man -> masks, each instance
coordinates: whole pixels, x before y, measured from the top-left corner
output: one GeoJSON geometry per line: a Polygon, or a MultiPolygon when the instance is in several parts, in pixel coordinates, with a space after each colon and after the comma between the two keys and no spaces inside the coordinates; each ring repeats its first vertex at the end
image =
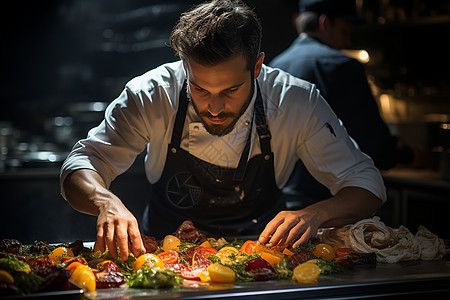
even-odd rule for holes
{"type": "Polygon", "coordinates": [[[263,65],[264,54],[260,52],[261,27],[254,13],[240,1],[216,0],[198,6],[183,14],[171,34],[170,43],[182,61],[163,65],[130,81],[120,96],[107,107],[104,122],[90,131],[87,138],[78,142],[63,165],[61,173],[62,194],[75,209],[97,216],[97,242],[101,251],[107,246],[113,256],[117,255],[116,241],[123,259],[128,257],[130,239],[132,252],[137,255],[144,251],[136,219],[119,199],[108,190],[109,183],[131,165],[137,154],[148,148],[145,164],[147,178],[153,186],[145,216],[146,233],[160,238],[174,231],[183,220],[191,219],[198,228],[219,235],[260,234],[259,242],[283,246],[291,243],[295,246],[309,240],[322,226],[342,226],[373,214],[385,200],[385,192],[381,176],[369,157],[360,152],[354,145],[330,108],[311,85],[288,74],[263,65]],[[280,193],[299,157],[303,159],[317,177],[333,191],[334,197],[299,211],[286,211],[280,193]]]}
{"type": "MultiPolygon", "coordinates": [[[[363,65],[356,60],[342,53],[339,49],[351,48],[351,35],[354,24],[362,22],[356,13],[354,0],[299,0],[299,7],[300,14],[297,19],[297,29],[300,35],[291,46],[271,61],[270,66],[284,70],[295,76],[315,84],[334,111],[343,122],[350,136],[355,139],[362,151],[370,156],[374,161],[376,166],[381,169],[388,169],[393,167],[399,158],[403,158],[405,163],[411,159],[411,152],[405,152],[406,155],[398,155],[396,147],[397,141],[390,133],[388,128],[380,116],[378,108],[367,81],[363,65]]],[[[302,206],[331,196],[327,188],[315,180],[308,171],[303,163],[299,161],[290,180],[284,190],[287,194],[295,195],[304,202],[296,205],[302,206]]]]}

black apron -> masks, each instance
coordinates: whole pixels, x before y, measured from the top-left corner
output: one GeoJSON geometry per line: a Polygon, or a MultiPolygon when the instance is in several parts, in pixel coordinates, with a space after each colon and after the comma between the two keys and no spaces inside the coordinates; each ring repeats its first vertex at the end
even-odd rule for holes
{"type": "Polygon", "coordinates": [[[192,220],[195,227],[215,236],[232,236],[255,235],[261,232],[269,221],[280,211],[285,209],[285,205],[275,181],[273,156],[270,145],[271,136],[266,119],[259,86],[257,83],[257,96],[251,126],[255,123],[262,153],[252,158],[247,162],[250,148],[252,127],[250,129],[240,161],[237,168],[227,168],[211,164],[192,155],[180,147],[182,133],[189,101],[186,95],[185,84],[180,93],[180,101],[172,134],[172,139],[169,145],[164,169],[160,179],[153,185],[149,202],[144,213],[143,224],[144,233],[155,237],[159,239],[174,232],[183,221],[192,220]]]}

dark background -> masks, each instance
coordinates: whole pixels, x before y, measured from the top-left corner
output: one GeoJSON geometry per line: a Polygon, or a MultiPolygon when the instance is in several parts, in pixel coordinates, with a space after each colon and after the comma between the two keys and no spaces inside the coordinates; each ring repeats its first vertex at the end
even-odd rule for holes
{"type": "MultiPolygon", "coordinates": [[[[29,154],[33,150],[51,150],[64,156],[77,139],[85,136],[88,129],[100,122],[103,111],[86,109],[86,104],[98,102],[108,103],[118,96],[127,81],[163,63],[177,59],[168,44],[168,37],[180,13],[199,1],[164,0],[156,1],[132,0],[53,0],[49,1],[12,1],[1,11],[1,69],[0,92],[2,107],[0,111],[0,127],[8,127],[12,132],[15,146],[21,144],[29,154]],[[70,124],[55,124],[55,117],[68,118],[70,124]]],[[[389,93],[401,98],[416,117],[408,120],[406,125],[418,126],[423,133],[423,113],[450,113],[449,90],[450,55],[448,39],[450,30],[450,1],[408,0],[373,1],[359,1],[358,11],[368,22],[356,29],[354,36],[354,49],[365,49],[371,54],[371,61],[366,66],[369,75],[379,91],[389,93]]],[[[5,164],[0,172],[1,201],[0,224],[0,237],[13,237],[27,243],[37,240],[54,242],[78,239],[95,240],[95,218],[74,211],[60,196],[58,173],[61,160],[47,163],[17,159],[5,164]]],[[[266,63],[290,45],[297,35],[294,24],[298,1],[290,0],[249,0],[244,2],[254,9],[261,21],[263,28],[262,50],[266,55],[266,63]]],[[[143,172],[141,155],[130,171],[119,177],[112,188],[140,220],[148,189],[143,172]]],[[[450,201],[448,194],[432,196],[435,202],[427,202],[430,197],[415,193],[407,214],[412,215],[424,205],[430,209],[419,218],[409,218],[412,231],[420,224],[424,224],[436,233],[447,234],[448,225],[438,220],[447,218],[440,201],[450,201]]],[[[404,135],[409,142],[430,150],[420,135],[409,132],[404,135]]],[[[399,225],[391,216],[394,209],[390,203],[381,213],[388,224],[399,225]]],[[[394,128],[405,126],[403,119],[388,125],[394,128]]],[[[437,169],[436,162],[430,160],[423,168],[437,169]]],[[[425,190],[424,195],[435,195],[425,190]]],[[[14,153],[9,149],[8,158],[14,153]]]]}

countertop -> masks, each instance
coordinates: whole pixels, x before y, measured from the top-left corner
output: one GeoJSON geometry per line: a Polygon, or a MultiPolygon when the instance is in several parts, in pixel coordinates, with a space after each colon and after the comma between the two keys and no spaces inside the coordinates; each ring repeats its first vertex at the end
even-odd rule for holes
{"type": "Polygon", "coordinates": [[[196,281],[185,280],[183,286],[170,289],[137,289],[119,288],[86,293],[82,296],[86,299],[94,300],[99,299],[160,299],[164,298],[175,299],[235,298],[282,299],[307,297],[308,298],[353,298],[391,296],[400,296],[418,294],[431,294],[441,296],[450,295],[450,262],[448,257],[440,261],[413,261],[390,264],[378,263],[373,266],[358,266],[345,273],[320,277],[318,282],[314,284],[298,284],[292,281],[246,282],[239,282],[232,284],[207,284],[196,281]]]}

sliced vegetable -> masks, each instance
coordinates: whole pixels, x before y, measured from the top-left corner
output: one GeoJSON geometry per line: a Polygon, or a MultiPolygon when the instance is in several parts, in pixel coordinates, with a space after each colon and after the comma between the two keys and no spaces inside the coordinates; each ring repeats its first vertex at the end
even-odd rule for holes
{"type": "Polygon", "coordinates": [[[276,278],[276,273],[273,267],[266,261],[261,258],[257,258],[251,260],[246,263],[245,270],[254,274],[254,279],[257,281],[263,281],[272,280],[276,278]]]}
{"type": "Polygon", "coordinates": [[[236,280],[236,276],[234,271],[228,267],[222,265],[218,263],[213,263],[215,264],[211,264],[208,268],[208,273],[210,278],[212,282],[227,283],[233,282],[236,280]]]}
{"type": "Polygon", "coordinates": [[[251,254],[255,253],[256,242],[252,240],[247,240],[242,246],[239,250],[247,254],[251,254]]]}
{"type": "Polygon", "coordinates": [[[152,253],[145,253],[137,258],[133,266],[133,270],[136,271],[143,268],[143,267],[154,268],[164,269],[164,264],[162,260],[159,257],[152,253]]]}
{"type": "MultiPolygon", "coordinates": [[[[78,262],[85,265],[89,265],[88,264],[85,258],[77,257],[62,257],[60,260],[61,264],[62,262],[66,267],[70,265],[70,264],[74,262],[78,262]]],[[[50,255],[49,258],[51,259],[50,255]]]]}
{"type": "Polygon", "coordinates": [[[158,254],[158,257],[162,260],[164,264],[173,264],[178,263],[179,258],[179,254],[176,252],[172,250],[169,250],[158,254]]]}
{"type": "Polygon", "coordinates": [[[179,246],[181,242],[180,239],[172,235],[167,235],[164,239],[162,249],[165,251],[170,251],[168,250],[177,251],[179,250],[179,246]]]}
{"type": "Polygon", "coordinates": [[[292,279],[299,283],[312,283],[316,282],[320,274],[320,269],[316,264],[312,263],[303,263],[294,268],[293,273],[292,279]]]}
{"type": "Polygon", "coordinates": [[[200,280],[199,274],[204,271],[207,270],[207,266],[197,265],[199,266],[192,266],[181,269],[179,272],[182,278],[190,280],[200,280]]]}
{"type": "Polygon", "coordinates": [[[95,276],[88,266],[83,266],[85,265],[80,264],[73,272],[71,276],[70,275],[70,280],[74,282],[74,283],[90,292],[95,291],[96,287],[96,278],[95,276]]]}
{"type": "Polygon", "coordinates": [[[209,241],[208,240],[204,241],[204,242],[200,244],[200,246],[205,247],[211,247],[211,245],[209,241]]]}
{"type": "Polygon", "coordinates": [[[227,256],[232,255],[230,254],[238,255],[240,254],[238,249],[234,248],[236,247],[227,246],[222,248],[218,251],[221,253],[227,256]]]}
{"type": "Polygon", "coordinates": [[[316,257],[320,257],[326,260],[330,260],[335,258],[335,251],[333,247],[331,245],[323,243],[322,243],[315,245],[315,251],[314,249],[313,253],[316,257]]]}
{"type": "Polygon", "coordinates": [[[353,249],[349,248],[338,248],[335,252],[335,256],[338,257],[343,257],[351,253],[355,253],[355,251],[353,249]]]}
{"type": "Polygon", "coordinates": [[[57,248],[53,250],[49,256],[55,261],[58,262],[60,262],[63,257],[73,257],[74,255],[71,249],[66,247],[57,247],[57,248]]]}
{"type": "Polygon", "coordinates": [[[200,250],[200,254],[204,256],[206,258],[210,255],[216,255],[219,251],[211,247],[205,247],[200,250]]]}
{"type": "Polygon", "coordinates": [[[285,256],[281,255],[281,256],[276,253],[262,252],[261,254],[261,258],[268,262],[271,266],[273,266],[281,261],[281,259],[285,256]]]}
{"type": "Polygon", "coordinates": [[[71,273],[69,274],[73,274],[73,273],[78,267],[83,266],[87,266],[77,261],[75,261],[66,266],[66,269],[71,273]]]}

